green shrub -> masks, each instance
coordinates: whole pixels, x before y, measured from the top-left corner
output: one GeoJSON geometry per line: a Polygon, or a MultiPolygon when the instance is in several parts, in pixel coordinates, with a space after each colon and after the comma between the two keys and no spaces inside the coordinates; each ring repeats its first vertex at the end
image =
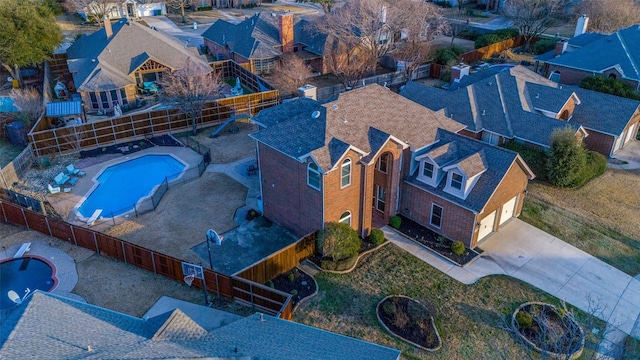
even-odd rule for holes
{"type": "Polygon", "coordinates": [[[400,226],[402,221],[400,217],[396,215],[396,216],[391,217],[389,222],[392,227],[396,229],[398,229],[400,226]]]}
{"type": "Polygon", "coordinates": [[[451,245],[451,251],[456,255],[460,255],[464,254],[465,251],[465,247],[462,241],[459,240],[454,242],[451,245]]]}
{"type": "Polygon", "coordinates": [[[437,50],[434,55],[433,61],[438,64],[445,66],[450,66],[455,65],[458,61],[458,56],[465,52],[461,49],[456,47],[448,47],[450,48],[445,48],[437,50]]]}
{"type": "Polygon", "coordinates": [[[201,11],[206,11],[214,9],[211,7],[213,6],[205,6],[203,7],[198,7],[198,9],[196,10],[201,11]]]}
{"type": "Polygon", "coordinates": [[[480,48],[496,43],[518,36],[519,33],[517,29],[501,29],[491,33],[485,34],[478,37],[475,41],[475,47],[476,49],[480,48]]]}
{"type": "Polygon", "coordinates": [[[535,43],[534,48],[534,54],[537,55],[543,54],[551,50],[555,49],[555,48],[557,41],[552,39],[547,39],[543,40],[540,40],[535,43]]]}
{"type": "Polygon", "coordinates": [[[387,299],[383,304],[382,308],[383,312],[387,315],[391,315],[395,313],[396,311],[396,307],[395,303],[391,300],[387,299]]]}
{"type": "Polygon", "coordinates": [[[534,173],[539,180],[547,180],[547,160],[548,156],[545,151],[536,149],[522,144],[519,144],[513,141],[509,141],[500,146],[505,148],[519,153],[519,154],[525,161],[530,168],[534,173]]]}
{"type": "Polygon", "coordinates": [[[293,282],[295,278],[295,274],[294,273],[290,273],[288,276],[288,280],[291,282],[293,282]]]}
{"type": "Polygon", "coordinates": [[[375,245],[379,245],[383,243],[385,238],[384,237],[384,233],[382,230],[378,229],[373,229],[374,230],[371,230],[370,236],[369,238],[371,243],[375,245]]]}
{"type": "Polygon", "coordinates": [[[551,136],[551,148],[547,164],[547,173],[549,181],[555,186],[566,187],[574,186],[579,181],[586,164],[586,151],[578,142],[573,128],[566,128],[554,130],[551,136]]]}
{"type": "Polygon", "coordinates": [[[324,260],[321,261],[320,267],[325,270],[340,271],[345,271],[351,269],[357,261],[358,255],[352,257],[338,261],[324,260]]]}
{"type": "Polygon", "coordinates": [[[619,80],[612,78],[608,78],[592,76],[584,78],[580,84],[580,87],[586,89],[628,98],[635,100],[640,100],[640,94],[634,90],[634,88],[627,84],[619,80]]]}
{"type": "Polygon", "coordinates": [[[275,288],[274,284],[272,280],[269,280],[267,283],[267,285],[271,288],[275,288]]]}
{"type": "Polygon", "coordinates": [[[592,151],[587,151],[586,156],[586,162],[580,173],[575,180],[571,185],[573,187],[577,187],[582,185],[587,182],[587,181],[604,173],[607,167],[607,159],[602,154],[592,151]]]}
{"type": "Polygon", "coordinates": [[[295,297],[297,294],[298,296],[298,291],[296,289],[292,289],[290,292],[291,295],[295,297]]]}
{"type": "Polygon", "coordinates": [[[329,257],[334,261],[345,259],[357,255],[361,245],[361,240],[355,230],[345,223],[337,223],[333,222],[327,224],[323,230],[321,230],[317,238],[317,246],[322,256],[329,257]]]}
{"type": "Polygon", "coordinates": [[[533,325],[533,319],[530,314],[524,311],[520,311],[515,315],[517,326],[518,324],[519,329],[525,330],[530,329],[533,325]]]}
{"type": "Polygon", "coordinates": [[[470,29],[465,29],[458,32],[457,37],[459,38],[473,41],[477,40],[480,35],[477,31],[470,29]]]}

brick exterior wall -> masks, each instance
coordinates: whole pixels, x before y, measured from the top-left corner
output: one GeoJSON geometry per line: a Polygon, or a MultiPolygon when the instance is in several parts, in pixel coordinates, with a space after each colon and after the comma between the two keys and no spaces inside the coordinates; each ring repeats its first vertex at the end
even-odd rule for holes
{"type": "Polygon", "coordinates": [[[220,53],[224,59],[231,59],[238,63],[238,64],[242,64],[249,63],[249,59],[248,59],[230,51],[227,47],[204,38],[204,44],[208,49],[209,54],[215,55],[220,53]]]}
{"type": "Polygon", "coordinates": [[[342,214],[347,211],[351,212],[351,226],[360,233],[361,227],[361,207],[362,191],[361,187],[365,166],[359,163],[359,154],[351,150],[337,162],[336,168],[326,173],[324,177],[325,203],[325,222],[338,222],[342,214]],[[341,179],[342,165],[347,159],[351,159],[351,184],[343,188],[341,186],[341,179]]]}
{"type": "MultiPolygon", "coordinates": [[[[584,78],[590,76],[594,75],[593,72],[580,70],[552,64],[548,64],[548,67],[546,67],[546,77],[548,78],[551,73],[555,71],[560,72],[560,78],[559,83],[564,84],[579,85],[584,78]]],[[[598,76],[607,77],[612,74],[616,76],[616,79],[619,79],[633,87],[635,89],[639,86],[639,82],[625,79],[623,79],[620,73],[614,69],[610,69],[600,74],[594,74],[598,76]]]]}
{"type": "Polygon", "coordinates": [[[464,136],[474,139],[481,140],[482,136],[482,131],[478,132],[473,132],[466,129],[463,129],[457,132],[457,133],[464,136]]]}
{"type": "Polygon", "coordinates": [[[471,211],[463,208],[426,191],[407,183],[403,183],[399,212],[403,215],[436,232],[454,240],[460,240],[469,248],[472,244],[472,238],[475,225],[475,214],[471,211]],[[440,205],[443,209],[441,228],[437,228],[431,225],[430,222],[432,204],[440,205]]]}
{"type": "Polygon", "coordinates": [[[293,14],[283,14],[279,16],[279,33],[280,39],[282,46],[282,53],[293,53],[294,49],[294,31],[293,29],[294,25],[293,14]]]}
{"type": "MultiPolygon", "coordinates": [[[[323,204],[321,191],[315,189],[307,185],[307,164],[299,162],[269,147],[258,143],[259,159],[259,166],[261,175],[264,215],[276,223],[290,230],[297,236],[302,236],[322,228],[322,212],[323,204]]],[[[323,185],[321,182],[321,190],[323,185]]]]}
{"type": "Polygon", "coordinates": [[[596,151],[608,157],[610,156],[615,140],[613,136],[608,135],[588,129],[585,129],[588,135],[584,140],[585,145],[587,149],[591,150],[596,151]]]}
{"type": "Polygon", "coordinates": [[[571,97],[563,107],[558,113],[556,117],[556,119],[564,120],[568,120],[573,114],[576,105],[574,97],[571,97]],[[564,116],[565,112],[566,110],[566,117],[564,116]]]}

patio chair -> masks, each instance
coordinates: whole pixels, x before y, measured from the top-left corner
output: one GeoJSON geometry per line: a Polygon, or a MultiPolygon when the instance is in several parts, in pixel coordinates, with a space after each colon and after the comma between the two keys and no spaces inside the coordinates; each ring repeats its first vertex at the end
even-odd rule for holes
{"type": "Polygon", "coordinates": [[[61,172],[53,178],[54,181],[57,186],[60,186],[66,183],[70,178],[71,177],[67,175],[62,172],[61,172]]]}
{"type": "Polygon", "coordinates": [[[253,165],[249,165],[246,171],[247,175],[248,176],[252,175],[256,175],[258,170],[257,166],[253,165]]]}
{"type": "Polygon", "coordinates": [[[50,194],[55,194],[60,193],[61,189],[60,186],[58,186],[54,187],[49,184],[48,185],[48,190],[50,194]]]}
{"type": "Polygon", "coordinates": [[[73,164],[69,164],[66,168],[68,175],[75,175],[79,177],[81,177],[85,175],[86,173],[83,171],[76,168],[75,167],[73,164]]]}
{"type": "Polygon", "coordinates": [[[69,185],[74,186],[77,182],[79,179],[79,177],[73,177],[68,181],[69,185]]]}

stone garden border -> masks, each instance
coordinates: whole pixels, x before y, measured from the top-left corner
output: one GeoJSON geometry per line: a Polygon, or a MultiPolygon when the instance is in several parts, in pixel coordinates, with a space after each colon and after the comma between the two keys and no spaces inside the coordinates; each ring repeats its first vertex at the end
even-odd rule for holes
{"type": "Polygon", "coordinates": [[[339,271],[333,270],[329,270],[321,268],[319,265],[314,263],[315,262],[309,261],[309,263],[310,263],[320,271],[328,273],[337,274],[346,274],[351,272],[357,267],[358,263],[363,256],[373,252],[381,248],[391,242],[389,240],[385,239],[385,241],[379,245],[373,248],[358,254],[357,258],[355,262],[352,267],[346,270],[339,271]]]}
{"type": "Polygon", "coordinates": [[[393,336],[416,347],[430,352],[434,352],[438,350],[442,347],[442,340],[440,336],[436,326],[432,315],[430,315],[431,325],[435,331],[438,342],[438,346],[432,349],[424,347],[420,345],[406,339],[390,330],[384,323],[380,317],[379,313],[382,303],[391,298],[405,298],[418,304],[428,311],[425,305],[418,301],[410,297],[403,295],[389,295],[384,298],[377,304],[376,309],[376,316],[381,326],[389,333],[393,336]]]}

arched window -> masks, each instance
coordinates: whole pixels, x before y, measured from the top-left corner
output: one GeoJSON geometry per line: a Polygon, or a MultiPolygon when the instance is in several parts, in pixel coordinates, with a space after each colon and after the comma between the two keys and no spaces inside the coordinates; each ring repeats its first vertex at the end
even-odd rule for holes
{"type": "Polygon", "coordinates": [[[352,163],[351,159],[347,159],[343,161],[341,168],[341,188],[343,188],[351,184],[351,163],[352,163]]]}
{"type": "Polygon", "coordinates": [[[377,167],[378,170],[383,173],[387,173],[388,158],[389,154],[387,153],[385,153],[381,155],[378,160],[377,167]]]}
{"type": "Polygon", "coordinates": [[[568,120],[570,116],[570,115],[568,110],[565,110],[561,113],[560,118],[560,119],[564,120],[568,120]]]}
{"type": "Polygon", "coordinates": [[[320,190],[320,172],[318,167],[316,163],[310,162],[308,165],[307,175],[307,179],[308,185],[315,189],[320,190]]]}
{"type": "Polygon", "coordinates": [[[617,78],[616,74],[611,73],[611,74],[608,75],[608,78],[616,80],[615,79],[617,78]]]}
{"type": "Polygon", "coordinates": [[[340,223],[344,223],[350,226],[351,226],[351,212],[349,211],[345,211],[341,216],[339,221],[340,223]]]}

